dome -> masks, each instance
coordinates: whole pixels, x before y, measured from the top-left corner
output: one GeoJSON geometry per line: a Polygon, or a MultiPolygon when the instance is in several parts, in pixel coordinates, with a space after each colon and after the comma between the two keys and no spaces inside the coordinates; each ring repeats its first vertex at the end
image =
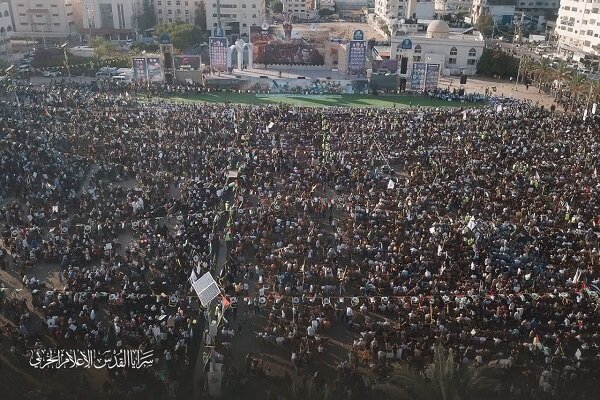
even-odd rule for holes
{"type": "Polygon", "coordinates": [[[435,20],[428,25],[427,32],[427,37],[432,38],[447,38],[449,33],[450,29],[448,25],[445,21],[439,20],[435,20]]]}

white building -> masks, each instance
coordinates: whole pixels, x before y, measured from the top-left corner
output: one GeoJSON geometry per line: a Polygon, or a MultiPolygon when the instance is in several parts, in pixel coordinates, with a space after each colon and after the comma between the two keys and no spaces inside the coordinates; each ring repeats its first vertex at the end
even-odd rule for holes
{"type": "Polygon", "coordinates": [[[315,7],[314,6],[315,4],[313,0],[282,0],[283,9],[283,13],[295,19],[300,20],[307,20],[315,15],[314,11],[315,7]]]}
{"type": "Polygon", "coordinates": [[[434,18],[435,10],[435,5],[434,0],[375,0],[375,6],[374,10],[377,19],[382,22],[388,25],[393,32],[394,28],[403,19],[415,18],[426,20],[431,20],[434,18]]]}
{"type": "Polygon", "coordinates": [[[89,37],[102,37],[108,40],[117,41],[123,41],[129,39],[135,39],[137,30],[137,19],[142,10],[142,2],[137,0],[73,0],[78,10],[77,15],[77,24],[82,34],[89,37]]]}
{"type": "Polygon", "coordinates": [[[511,25],[513,21],[516,8],[516,0],[473,0],[471,16],[473,25],[476,24],[481,16],[491,16],[494,22],[498,25],[511,25]]]}
{"type": "Polygon", "coordinates": [[[196,12],[196,9],[200,6],[200,2],[196,0],[154,0],[152,1],[156,16],[157,24],[177,22],[178,21],[186,23],[194,24],[196,12]]]}
{"type": "Polygon", "coordinates": [[[468,13],[470,14],[472,6],[473,0],[435,0],[435,12],[439,15],[455,15],[459,13],[468,13]]]}
{"type": "Polygon", "coordinates": [[[10,11],[10,5],[6,2],[2,2],[4,3],[0,3],[0,60],[9,61],[11,57],[10,54],[11,49],[10,42],[10,38],[13,32],[13,28],[12,17],[10,11]]]}
{"type": "Polygon", "coordinates": [[[67,0],[10,0],[10,12],[12,16],[15,37],[40,38],[44,40],[47,38],[58,38],[63,39],[76,32],[74,25],[74,17],[73,13],[74,9],[72,2],[67,0]]]}
{"type": "Polygon", "coordinates": [[[478,62],[483,52],[485,43],[482,35],[477,31],[471,30],[464,34],[464,29],[451,32],[447,23],[439,19],[430,23],[426,32],[418,32],[415,25],[398,31],[391,39],[391,58],[399,60],[402,65],[402,57],[407,59],[406,75],[409,76],[414,62],[421,63],[440,64],[441,75],[459,75],[463,73],[473,76],[476,72],[478,62]],[[407,38],[410,42],[410,49],[403,49],[402,44],[407,38]]]}
{"type": "Polygon", "coordinates": [[[245,41],[249,41],[250,26],[260,26],[265,18],[265,0],[220,0],[220,16],[217,7],[217,0],[205,0],[206,6],[206,12],[207,26],[210,30],[218,26],[220,17],[221,25],[225,30],[227,35],[235,35],[237,31],[245,41]]]}
{"type": "Polygon", "coordinates": [[[575,55],[576,53],[591,54],[600,54],[600,52],[594,50],[593,46],[600,46],[600,0],[595,0],[592,2],[584,2],[572,0],[562,0],[558,18],[556,25],[555,32],[558,37],[558,42],[559,52],[568,55],[575,55]]]}

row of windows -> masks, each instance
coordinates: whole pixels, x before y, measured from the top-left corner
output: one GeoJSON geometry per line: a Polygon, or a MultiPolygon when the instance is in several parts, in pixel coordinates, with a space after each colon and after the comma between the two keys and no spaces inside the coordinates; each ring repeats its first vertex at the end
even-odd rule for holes
{"type": "MultiPolygon", "coordinates": [[[[475,48],[471,48],[468,53],[468,57],[476,57],[477,53],[477,52],[475,48]]],[[[414,54],[421,54],[422,50],[422,48],[419,44],[414,47],[414,54]]],[[[456,47],[452,47],[450,50],[450,56],[455,56],[459,53],[456,47]]]]}
{"type": "MultiPolygon", "coordinates": [[[[178,15],[182,14],[181,13],[181,10],[179,9],[177,9],[175,13],[178,15]]],[[[169,9],[167,10],[167,14],[171,15],[173,10],[169,9]]],[[[185,15],[189,15],[190,13],[190,11],[186,9],[185,11],[185,15]]],[[[159,9],[158,12],[158,14],[162,14],[163,9],[159,9]]]]}
{"type": "MultiPolygon", "coordinates": [[[[221,14],[221,17],[226,18],[237,18],[237,14],[221,14]]],[[[217,18],[218,16],[218,14],[217,13],[213,13],[213,18],[217,18]]],[[[252,18],[256,19],[257,17],[257,15],[256,14],[252,14],[252,18]]]]}

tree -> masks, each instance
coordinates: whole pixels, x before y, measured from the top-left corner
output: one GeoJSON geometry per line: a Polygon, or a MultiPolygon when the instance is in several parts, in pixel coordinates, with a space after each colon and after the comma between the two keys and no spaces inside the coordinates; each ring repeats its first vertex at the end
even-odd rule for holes
{"type": "Polygon", "coordinates": [[[156,35],[160,38],[161,35],[165,33],[169,35],[170,40],[174,47],[183,52],[184,52],[194,47],[193,46],[201,41],[203,36],[201,31],[198,27],[191,24],[180,22],[161,24],[156,27],[156,35]]]}
{"type": "Polygon", "coordinates": [[[156,15],[154,7],[150,0],[144,0],[143,9],[142,13],[138,19],[138,30],[140,33],[147,29],[154,27],[157,23],[156,19],[156,15]]]}
{"type": "Polygon", "coordinates": [[[275,13],[282,13],[283,11],[283,5],[281,1],[276,1],[272,3],[272,11],[275,13]]]}
{"type": "Polygon", "coordinates": [[[554,79],[555,79],[561,82],[561,83],[568,80],[572,74],[572,71],[568,64],[564,61],[560,61],[556,67],[557,68],[553,68],[552,74],[554,79]]]}
{"type": "Polygon", "coordinates": [[[318,13],[320,17],[325,17],[333,15],[335,13],[333,10],[326,8],[318,10],[318,13]]]}
{"type": "Polygon", "coordinates": [[[206,15],[206,5],[204,0],[200,0],[199,4],[196,9],[195,12],[194,24],[203,32],[205,32],[209,29],[207,28],[206,15]]]}
{"type": "Polygon", "coordinates": [[[519,65],[519,60],[501,50],[485,48],[479,61],[478,68],[478,73],[479,73],[485,76],[496,76],[507,77],[511,76],[516,77],[519,65]]]}
{"type": "Polygon", "coordinates": [[[491,16],[487,15],[484,15],[479,17],[477,22],[476,24],[476,28],[485,36],[490,36],[492,33],[494,22],[491,16]]]}
{"type": "Polygon", "coordinates": [[[521,78],[521,82],[528,82],[529,75],[533,69],[534,67],[534,63],[533,59],[529,57],[523,56],[521,60],[519,73],[521,78]]]}
{"type": "Polygon", "coordinates": [[[547,59],[541,59],[538,64],[534,67],[533,71],[536,81],[540,84],[539,90],[543,86],[551,79],[553,70],[551,66],[551,62],[547,59]]]}
{"type": "Polygon", "coordinates": [[[383,32],[385,35],[390,36],[391,34],[390,28],[389,27],[385,22],[381,21],[380,20],[379,27],[383,32]]]}
{"type": "Polygon", "coordinates": [[[114,58],[117,54],[116,46],[111,42],[103,38],[96,38],[91,40],[90,45],[94,50],[97,57],[102,59],[107,58],[114,58]]]}
{"type": "Polygon", "coordinates": [[[392,378],[399,386],[401,399],[422,400],[460,400],[481,399],[494,397],[500,383],[497,377],[497,371],[487,367],[475,367],[458,363],[453,350],[447,350],[437,343],[434,347],[434,355],[433,362],[426,370],[424,376],[405,364],[396,372],[392,378]]]}

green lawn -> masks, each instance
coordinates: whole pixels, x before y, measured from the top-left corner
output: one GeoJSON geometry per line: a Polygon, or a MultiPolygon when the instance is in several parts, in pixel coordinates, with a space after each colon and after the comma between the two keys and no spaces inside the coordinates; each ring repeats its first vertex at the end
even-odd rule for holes
{"type": "Polygon", "coordinates": [[[242,104],[246,104],[265,105],[270,104],[283,103],[300,106],[336,106],[359,107],[407,107],[411,105],[415,105],[429,107],[464,107],[481,106],[483,103],[464,103],[453,101],[447,101],[420,96],[390,95],[380,95],[376,96],[370,95],[291,95],[247,94],[228,93],[205,93],[186,96],[169,96],[164,98],[174,101],[220,103],[228,102],[242,104]]]}

